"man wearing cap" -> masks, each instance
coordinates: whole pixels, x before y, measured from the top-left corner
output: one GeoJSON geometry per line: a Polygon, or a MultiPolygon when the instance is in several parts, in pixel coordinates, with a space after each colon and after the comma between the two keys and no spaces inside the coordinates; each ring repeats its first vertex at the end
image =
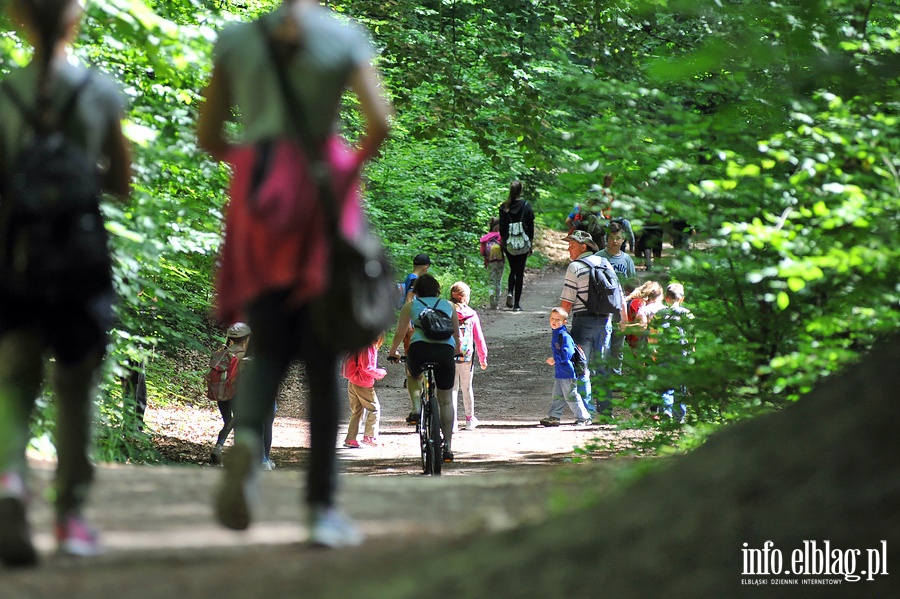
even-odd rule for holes
{"type": "MultiPolygon", "coordinates": [[[[610,314],[593,315],[587,312],[586,305],[590,276],[590,266],[581,261],[599,265],[607,259],[593,254],[599,250],[589,232],[576,230],[563,239],[568,241],[569,256],[572,261],[567,268],[564,285],[560,299],[560,306],[570,314],[571,327],[570,331],[574,341],[582,348],[593,373],[596,369],[596,365],[608,357],[612,323],[610,314]]],[[[611,412],[611,403],[607,400],[600,401],[594,406],[590,381],[585,381],[582,394],[587,410],[608,416],[611,412]]]]}

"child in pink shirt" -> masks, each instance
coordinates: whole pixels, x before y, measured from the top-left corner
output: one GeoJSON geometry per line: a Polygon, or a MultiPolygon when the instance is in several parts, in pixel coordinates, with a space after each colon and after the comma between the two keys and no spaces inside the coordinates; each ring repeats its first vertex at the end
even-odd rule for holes
{"type": "Polygon", "coordinates": [[[357,438],[360,424],[365,416],[364,434],[362,443],[369,446],[377,446],[380,418],[380,405],[374,389],[374,381],[383,379],[387,370],[377,367],[377,353],[384,340],[383,334],[373,345],[347,357],[343,364],[343,376],[348,379],[348,395],[351,413],[344,446],[350,448],[360,448],[357,438]]]}
{"type": "Polygon", "coordinates": [[[474,364],[476,356],[482,370],[487,369],[487,347],[477,312],[469,306],[471,291],[470,287],[465,283],[460,281],[454,284],[450,289],[451,300],[455,306],[459,322],[460,334],[460,347],[456,350],[460,356],[457,360],[452,399],[454,414],[454,433],[458,430],[457,417],[457,398],[460,391],[462,392],[466,419],[466,430],[475,430],[479,422],[475,414],[475,405],[473,387],[474,364]]]}

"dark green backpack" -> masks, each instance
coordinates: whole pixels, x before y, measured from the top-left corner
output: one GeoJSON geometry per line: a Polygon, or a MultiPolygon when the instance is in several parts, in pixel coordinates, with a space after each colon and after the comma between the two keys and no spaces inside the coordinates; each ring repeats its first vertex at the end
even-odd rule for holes
{"type": "Polygon", "coordinates": [[[0,88],[11,99],[34,132],[31,139],[18,155],[11,157],[10,168],[4,173],[0,214],[0,289],[4,295],[23,301],[50,304],[68,304],[85,301],[112,288],[111,267],[107,234],[100,210],[101,182],[98,168],[83,149],[69,140],[62,131],[71,115],[79,94],[87,82],[87,77],[74,91],[51,126],[42,126],[34,112],[8,84],[4,83],[0,88]]]}

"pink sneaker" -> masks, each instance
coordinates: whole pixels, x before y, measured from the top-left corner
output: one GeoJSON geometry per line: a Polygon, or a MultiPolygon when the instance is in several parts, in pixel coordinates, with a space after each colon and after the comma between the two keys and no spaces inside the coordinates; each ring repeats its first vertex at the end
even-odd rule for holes
{"type": "Polygon", "coordinates": [[[70,515],[57,522],[55,530],[59,553],[72,556],[85,557],[97,556],[104,552],[96,532],[79,516],[70,515]]]}
{"type": "Polygon", "coordinates": [[[378,447],[380,445],[375,437],[368,436],[364,436],[362,442],[364,444],[368,446],[374,447],[378,447]]]}
{"type": "Polygon", "coordinates": [[[357,449],[360,447],[359,442],[354,439],[349,439],[351,440],[345,440],[343,446],[344,444],[344,447],[357,449]]]}

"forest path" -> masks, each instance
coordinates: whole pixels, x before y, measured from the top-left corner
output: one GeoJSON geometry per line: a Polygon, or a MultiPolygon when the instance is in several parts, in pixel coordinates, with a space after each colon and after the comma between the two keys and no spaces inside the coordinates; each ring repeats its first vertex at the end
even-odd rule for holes
{"type": "MultiPolygon", "coordinates": [[[[400,366],[387,366],[390,375],[376,387],[383,407],[381,447],[339,451],[342,469],[339,503],[361,526],[369,539],[361,549],[324,554],[305,547],[305,511],[300,500],[305,487],[303,466],[309,430],[294,399],[285,400],[276,423],[274,459],[280,467],[262,475],[262,499],[249,532],[236,533],[223,529],[212,519],[211,500],[222,470],[209,466],[99,466],[88,510],[89,518],[101,529],[108,554],[92,560],[71,560],[52,556],[51,511],[46,501],[33,501],[31,518],[37,544],[44,557],[42,567],[28,571],[2,573],[0,595],[3,599],[63,597],[157,597],[177,592],[184,597],[238,597],[236,589],[258,588],[260,598],[281,596],[265,579],[273,575],[268,566],[288,558],[302,569],[326,560],[353,559],[354,552],[389,551],[417,540],[481,535],[546,520],[551,514],[581,507],[611,485],[614,468],[608,459],[589,464],[571,464],[574,447],[593,442],[606,447],[606,456],[644,436],[644,432],[595,426],[585,429],[567,425],[548,429],[537,424],[549,408],[552,368],[543,362],[549,354],[549,309],[557,304],[562,284],[563,269],[552,267],[527,276],[522,311],[479,309],[489,348],[489,369],[475,375],[476,412],[482,423],[475,431],[459,431],[453,444],[457,462],[446,466],[443,477],[421,476],[415,431],[403,421],[409,409],[400,366]],[[244,572],[255,583],[234,580],[243,569],[227,567],[251,559],[260,575],[244,572]]],[[[160,408],[149,413],[150,427],[178,437],[180,424],[172,413],[160,408]]],[[[192,437],[197,426],[209,428],[207,438],[215,437],[218,413],[203,405],[191,416],[192,437]]],[[[54,464],[35,463],[36,497],[46,495],[54,464]]],[[[336,442],[340,445],[346,428],[345,419],[336,442]]]]}

